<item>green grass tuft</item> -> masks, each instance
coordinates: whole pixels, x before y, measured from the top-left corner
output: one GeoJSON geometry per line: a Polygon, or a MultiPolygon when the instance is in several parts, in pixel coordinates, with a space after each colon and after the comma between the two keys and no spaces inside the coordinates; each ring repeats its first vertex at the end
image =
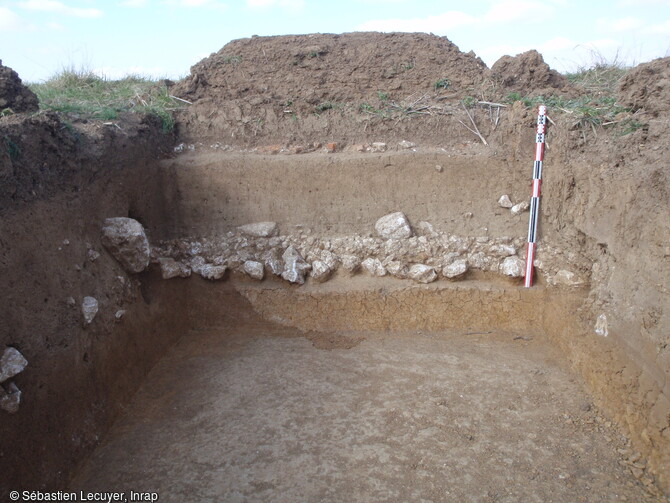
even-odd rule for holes
{"type": "Polygon", "coordinates": [[[14,161],[18,159],[21,153],[20,147],[14,142],[13,142],[9,136],[5,135],[3,139],[3,143],[11,161],[14,161]]]}
{"type": "Polygon", "coordinates": [[[164,132],[171,132],[174,126],[173,111],[184,105],[170,97],[168,89],[164,84],[139,76],[130,76],[117,80],[108,80],[89,71],[66,70],[43,83],[28,85],[38,98],[40,103],[40,109],[53,111],[63,114],[72,119],[94,119],[107,121],[117,119],[121,113],[129,112],[155,115],[161,119],[164,132]]]}

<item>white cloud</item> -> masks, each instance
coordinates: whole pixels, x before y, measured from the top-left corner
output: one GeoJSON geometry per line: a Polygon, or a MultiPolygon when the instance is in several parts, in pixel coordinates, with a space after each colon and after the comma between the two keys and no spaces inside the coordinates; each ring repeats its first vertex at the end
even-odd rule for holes
{"type": "Polygon", "coordinates": [[[21,29],[24,25],[22,19],[16,14],[7,8],[3,7],[0,7],[0,32],[11,31],[16,31],[21,29]]]}
{"type": "Polygon", "coordinates": [[[649,33],[664,35],[670,35],[670,20],[667,20],[663,22],[658,24],[653,25],[648,29],[649,33]]]}
{"type": "Polygon", "coordinates": [[[421,18],[391,19],[381,20],[372,20],[361,24],[357,26],[356,30],[361,31],[404,32],[428,32],[432,33],[443,34],[452,29],[459,27],[477,24],[479,19],[460,11],[449,11],[438,15],[421,18]]]}
{"type": "Polygon", "coordinates": [[[53,12],[61,14],[84,18],[95,18],[103,16],[103,11],[93,8],[80,8],[68,6],[57,0],[28,0],[17,3],[19,7],[27,10],[47,12],[53,12]]]}
{"type": "Polygon", "coordinates": [[[123,6],[135,8],[139,8],[148,5],[149,1],[150,0],[125,0],[120,4],[123,6]]]}
{"type": "Polygon", "coordinates": [[[616,7],[633,7],[637,8],[645,6],[667,6],[667,0],[619,0],[616,7]]]}
{"type": "Polygon", "coordinates": [[[546,51],[546,52],[563,50],[569,49],[573,49],[577,44],[576,42],[570,39],[563,37],[557,37],[547,41],[543,43],[538,46],[538,51],[542,53],[546,51]]]}
{"type": "Polygon", "coordinates": [[[120,67],[106,66],[104,67],[99,67],[92,70],[93,73],[103,78],[113,80],[121,79],[130,76],[137,76],[156,79],[163,78],[168,74],[167,70],[163,67],[152,67],[136,66],[120,67]]]}
{"type": "Polygon", "coordinates": [[[548,18],[554,13],[555,9],[548,5],[539,2],[535,2],[520,0],[504,0],[493,5],[485,15],[483,19],[489,23],[506,23],[518,21],[532,22],[536,22],[544,20],[548,18]]]}
{"type": "Polygon", "coordinates": [[[187,8],[205,8],[224,11],[229,7],[224,3],[217,0],[166,0],[164,3],[171,6],[187,8]]]}
{"type": "Polygon", "coordinates": [[[47,27],[55,31],[64,31],[67,29],[62,24],[55,22],[49,22],[48,24],[47,22],[47,27]]]}
{"type": "Polygon", "coordinates": [[[305,0],[246,0],[247,6],[251,8],[258,9],[266,9],[276,7],[298,10],[296,9],[302,9],[305,5],[305,0]]]}
{"type": "MultiPolygon", "coordinates": [[[[522,21],[527,23],[540,22],[550,17],[555,11],[554,7],[542,3],[520,0],[503,0],[493,4],[483,16],[476,16],[460,11],[448,11],[441,14],[419,18],[378,19],[365,22],[357,26],[357,31],[376,31],[427,32],[439,34],[446,34],[455,28],[470,26],[478,26],[482,27],[507,24],[522,21]]],[[[250,2],[269,2],[274,0],[246,0],[250,2]]]]}
{"type": "Polygon", "coordinates": [[[596,20],[596,24],[600,30],[607,32],[623,32],[632,31],[641,28],[645,23],[640,19],[632,17],[627,17],[625,18],[616,19],[604,18],[600,18],[596,20]]]}

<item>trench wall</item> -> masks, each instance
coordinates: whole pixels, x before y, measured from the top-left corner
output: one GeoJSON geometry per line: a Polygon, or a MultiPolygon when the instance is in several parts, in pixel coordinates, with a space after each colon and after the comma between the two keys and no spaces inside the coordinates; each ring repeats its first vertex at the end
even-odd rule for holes
{"type": "Polygon", "coordinates": [[[0,440],[0,467],[7,484],[2,490],[63,487],[69,471],[90,451],[164,349],[191,329],[237,324],[250,310],[273,322],[309,331],[457,330],[461,331],[504,330],[536,333],[554,340],[590,384],[601,404],[618,421],[648,458],[650,471],[667,491],[670,444],[667,353],[660,349],[667,325],[661,299],[642,288],[649,275],[628,250],[634,236],[649,237],[652,264],[665,251],[649,226],[662,223],[663,208],[648,211],[649,224],[631,214],[627,205],[635,203],[636,186],[629,180],[610,179],[608,184],[620,184],[627,197],[611,201],[609,211],[604,213],[596,186],[589,197],[574,188],[569,176],[588,178],[587,166],[564,166],[547,175],[541,236],[576,243],[576,252],[599,266],[584,290],[540,288],[526,291],[517,284],[482,277],[455,284],[414,285],[406,281],[339,277],[322,285],[291,286],[267,281],[260,284],[236,277],[223,282],[208,282],[199,278],[161,280],[156,266],[139,276],[128,277],[99,244],[100,222],[109,216],[132,216],[147,228],[151,242],[174,237],[221,235],[243,224],[264,220],[278,221],[282,233],[302,229],[317,234],[372,233],[375,219],[392,211],[405,211],[413,225],[424,219],[443,231],[466,236],[526,236],[527,213],[515,217],[496,203],[505,192],[516,202],[528,197],[527,164],[490,155],[436,153],[338,155],[317,160],[309,155],[284,157],[243,154],[185,156],[160,162],[138,156],[110,171],[100,170],[101,157],[92,175],[79,182],[77,191],[64,188],[53,195],[3,209],[1,227],[3,262],[12,266],[0,281],[8,296],[0,311],[4,323],[0,333],[2,344],[16,346],[29,360],[29,368],[15,379],[25,396],[18,415],[1,415],[4,434],[0,440]],[[97,297],[102,307],[92,325],[82,325],[79,303],[85,294],[97,297]],[[610,321],[608,338],[595,335],[592,323],[605,308],[610,321]],[[636,234],[622,240],[612,214],[636,234]],[[121,309],[127,311],[119,323],[114,315],[121,309]],[[91,261],[89,250],[101,253],[91,261]]]}
{"type": "MultiPolygon", "coordinates": [[[[667,286],[670,282],[667,258],[668,212],[667,177],[660,168],[623,166],[619,157],[607,158],[596,166],[582,159],[576,161],[564,155],[562,160],[555,158],[544,174],[539,258],[549,245],[562,250],[569,266],[587,280],[582,288],[551,287],[538,277],[546,293],[530,293],[509,284],[477,282],[444,288],[423,285],[389,290],[382,284],[375,289],[357,288],[355,280],[340,279],[348,286],[245,288],[240,290],[259,313],[272,320],[312,330],[386,330],[414,326],[418,329],[480,329],[496,325],[503,330],[539,330],[560,347],[589,383],[600,403],[630,436],[636,448],[648,456],[650,472],[667,491],[670,466],[670,364],[667,286]],[[608,321],[608,337],[595,334],[596,317],[604,314],[608,321]]],[[[239,225],[264,220],[278,221],[282,235],[309,230],[305,235],[372,234],[374,221],[388,212],[404,211],[413,225],[426,220],[438,230],[463,236],[526,236],[528,213],[515,216],[497,204],[499,196],[507,193],[515,203],[528,197],[530,171],[523,154],[502,151],[498,153],[408,152],[401,153],[273,156],[252,154],[222,154],[190,155],[163,163],[179,185],[178,233],[193,236],[224,234],[239,225]]]]}

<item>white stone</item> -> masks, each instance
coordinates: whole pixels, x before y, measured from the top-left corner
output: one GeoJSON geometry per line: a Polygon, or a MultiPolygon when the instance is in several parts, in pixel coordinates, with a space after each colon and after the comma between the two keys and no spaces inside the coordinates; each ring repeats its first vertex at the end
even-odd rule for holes
{"type": "Polygon", "coordinates": [[[608,335],[608,325],[607,318],[605,314],[600,314],[597,318],[595,325],[595,333],[600,336],[607,337],[608,335]]]}
{"type": "Polygon", "coordinates": [[[277,249],[272,249],[265,252],[262,257],[261,257],[265,265],[272,274],[276,276],[281,276],[284,268],[283,262],[277,249]]]}
{"type": "Polygon", "coordinates": [[[99,307],[98,301],[94,297],[86,296],[83,300],[81,306],[82,313],[86,324],[90,324],[98,313],[99,307]]]}
{"type": "Polygon", "coordinates": [[[442,171],[443,173],[443,166],[438,164],[438,165],[435,166],[436,171],[441,173],[442,171]]]}
{"type": "Polygon", "coordinates": [[[238,230],[244,234],[254,237],[269,237],[276,236],[279,231],[278,226],[276,222],[258,222],[239,226],[238,230]]]}
{"type": "Polygon", "coordinates": [[[206,263],[197,269],[193,267],[193,271],[200,275],[202,278],[214,281],[215,280],[220,280],[225,274],[227,267],[223,265],[217,265],[206,263]]]}
{"type": "Polygon", "coordinates": [[[345,254],[340,256],[340,261],[344,270],[351,275],[355,274],[359,269],[361,265],[361,260],[357,256],[349,254],[345,254]]]}
{"type": "Polygon", "coordinates": [[[383,142],[374,142],[371,144],[371,148],[372,152],[383,152],[387,150],[387,144],[383,142]]]}
{"type": "Polygon", "coordinates": [[[416,144],[412,142],[405,140],[403,140],[398,143],[398,144],[400,148],[405,149],[411,149],[417,146],[416,145],[416,144]]]}
{"type": "Polygon", "coordinates": [[[121,322],[124,317],[126,313],[126,310],[122,309],[118,309],[115,314],[115,318],[116,322],[121,322]]]}
{"type": "Polygon", "coordinates": [[[408,278],[409,270],[407,266],[403,263],[399,261],[389,261],[385,266],[388,273],[395,277],[402,279],[408,278]]]}
{"type": "Polygon", "coordinates": [[[570,271],[562,269],[557,272],[549,281],[553,285],[561,285],[571,287],[577,287],[582,286],[585,284],[584,280],[574,273],[570,271]]]}
{"type": "Polygon", "coordinates": [[[401,239],[411,237],[413,233],[409,223],[403,212],[395,212],[386,215],[377,220],[375,224],[375,229],[380,236],[387,239],[401,239]]]}
{"type": "Polygon", "coordinates": [[[410,267],[408,276],[415,281],[421,283],[428,283],[432,282],[436,280],[438,276],[435,270],[435,268],[424,264],[415,264],[410,267]]]}
{"type": "Polygon", "coordinates": [[[89,249],[87,252],[87,257],[91,262],[95,262],[100,256],[100,253],[93,249],[89,249]]]}
{"type": "Polygon", "coordinates": [[[18,412],[21,399],[21,392],[15,383],[11,382],[7,387],[7,391],[4,390],[2,386],[0,386],[0,408],[5,411],[12,414],[18,412]]]}
{"type": "Polygon", "coordinates": [[[511,212],[516,215],[520,214],[528,210],[529,208],[529,202],[527,201],[523,201],[511,207],[511,212]]]}
{"type": "Polygon", "coordinates": [[[376,258],[366,258],[361,264],[361,266],[366,272],[372,276],[378,277],[385,276],[387,272],[385,268],[380,260],[376,258]]]}
{"type": "Polygon", "coordinates": [[[500,271],[507,276],[515,278],[522,277],[525,275],[525,267],[526,265],[524,260],[516,256],[512,256],[505,258],[500,267],[500,271]]]}
{"type": "Polygon", "coordinates": [[[508,208],[508,209],[513,207],[513,204],[511,200],[507,194],[503,194],[498,201],[499,205],[504,208],[508,208]]]}
{"type": "Polygon", "coordinates": [[[473,253],[468,256],[468,262],[470,266],[474,269],[478,269],[483,271],[490,270],[491,266],[492,259],[484,253],[482,251],[473,253]]]}
{"type": "Polygon", "coordinates": [[[438,236],[438,234],[435,230],[433,225],[426,221],[422,221],[417,224],[417,233],[423,236],[434,237],[438,236]]]}
{"type": "Polygon", "coordinates": [[[159,257],[158,260],[161,272],[162,278],[165,279],[169,279],[177,277],[185,278],[191,276],[191,270],[188,266],[169,257],[159,257]]]}
{"type": "Polygon", "coordinates": [[[249,260],[244,262],[243,267],[244,272],[252,278],[258,280],[262,280],[264,277],[264,267],[263,263],[255,261],[249,260]]]}
{"type": "Polygon", "coordinates": [[[149,264],[150,256],[150,249],[148,240],[143,227],[140,223],[133,219],[124,217],[107,218],[103,224],[101,241],[104,246],[109,252],[122,266],[128,273],[138,273],[144,271],[149,264]]]}
{"type": "Polygon", "coordinates": [[[310,272],[310,275],[313,280],[320,283],[327,281],[330,277],[332,273],[332,269],[326,262],[319,260],[314,260],[312,263],[312,268],[310,272]]]}
{"type": "Polygon", "coordinates": [[[0,383],[1,383],[23,371],[28,363],[24,356],[14,347],[7,347],[0,358],[0,383]]]}
{"type": "Polygon", "coordinates": [[[461,259],[455,261],[448,265],[443,268],[442,273],[446,278],[452,279],[456,279],[466,274],[468,270],[468,265],[467,260],[461,259]]]}
{"type": "Polygon", "coordinates": [[[285,251],[282,256],[284,264],[284,270],[282,273],[281,277],[287,281],[299,284],[304,284],[305,280],[305,275],[311,268],[310,264],[306,262],[296,248],[291,244],[285,251]]]}
{"type": "Polygon", "coordinates": [[[512,245],[499,243],[501,244],[496,244],[489,247],[488,252],[491,254],[501,257],[505,257],[515,255],[517,254],[517,249],[512,245]]]}

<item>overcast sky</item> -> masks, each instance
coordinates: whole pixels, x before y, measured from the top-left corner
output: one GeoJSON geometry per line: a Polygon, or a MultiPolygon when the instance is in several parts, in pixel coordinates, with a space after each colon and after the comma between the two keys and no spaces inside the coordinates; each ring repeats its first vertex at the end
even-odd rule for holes
{"type": "Polygon", "coordinates": [[[233,0],[0,0],[0,59],[18,72],[25,82],[43,81],[64,68],[90,69],[114,79],[131,73],[154,77],[178,78],[188,74],[190,66],[232,40],[251,36],[362,31],[421,31],[447,37],[464,52],[472,50],[490,66],[503,54],[514,55],[532,48],[539,50],[549,65],[561,71],[570,71],[601,58],[609,60],[617,56],[631,65],[670,55],[670,0],[547,0],[535,1],[513,0],[233,0]]]}

